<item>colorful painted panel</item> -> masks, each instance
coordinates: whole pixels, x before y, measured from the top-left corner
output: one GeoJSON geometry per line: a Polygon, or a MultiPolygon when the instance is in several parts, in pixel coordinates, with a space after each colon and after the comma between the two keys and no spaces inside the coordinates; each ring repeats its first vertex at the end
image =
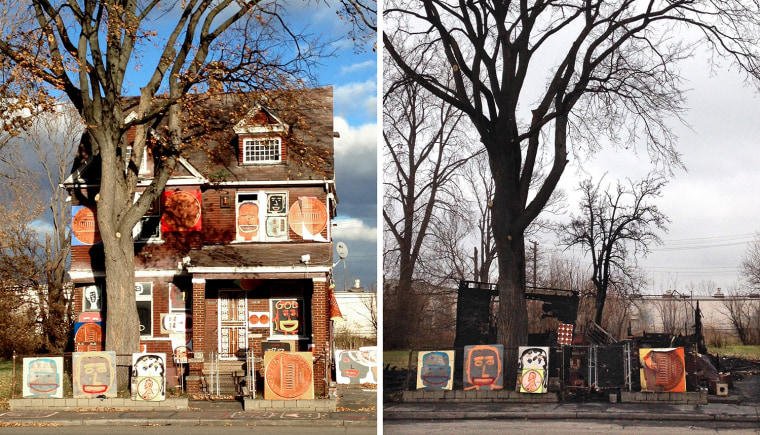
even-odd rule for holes
{"type": "Polygon", "coordinates": [[[80,323],[78,322],[74,324],[75,337],[74,339],[76,352],[87,352],[104,351],[104,337],[102,327],[102,322],[94,322],[80,323]]]}
{"type": "Polygon", "coordinates": [[[361,384],[368,383],[377,384],[377,353],[376,348],[368,348],[365,350],[336,350],[335,354],[336,368],[336,382],[339,384],[361,384]]]}
{"type": "Polygon", "coordinates": [[[678,348],[665,348],[643,349],[639,349],[639,361],[641,365],[640,374],[641,387],[642,391],[655,392],[685,392],[685,374],[684,349],[680,347],[678,348]]]}
{"type": "Polygon", "coordinates": [[[100,243],[102,241],[97,222],[97,212],[95,207],[79,206],[71,206],[72,216],[72,238],[71,243],[73,246],[92,245],[100,243]]]}
{"type": "Polygon", "coordinates": [[[163,213],[161,219],[161,230],[163,233],[170,232],[177,232],[200,231],[202,228],[201,209],[201,191],[166,191],[162,193],[162,207],[163,213]]]}
{"type": "Polygon", "coordinates": [[[327,227],[328,216],[327,209],[324,203],[315,197],[299,197],[290,208],[289,213],[289,226],[294,232],[305,240],[323,240],[319,233],[327,227]]]}
{"type": "Polygon", "coordinates": [[[63,398],[63,357],[48,357],[46,358],[23,358],[23,378],[24,380],[22,389],[23,397],[28,398],[63,398]]]}
{"type": "Polygon", "coordinates": [[[549,347],[519,347],[518,376],[518,383],[521,393],[546,393],[548,385],[549,361],[549,347]]]}
{"type": "Polygon", "coordinates": [[[473,345],[464,347],[463,385],[465,390],[496,390],[503,389],[503,345],[473,345]]]}
{"type": "Polygon", "coordinates": [[[132,374],[132,394],[133,400],[148,401],[161,401],[165,400],[166,381],[166,358],[164,353],[148,354],[137,353],[133,355],[132,374]]]}
{"type": "Polygon", "coordinates": [[[270,328],[270,321],[271,317],[269,312],[255,312],[248,312],[248,329],[257,328],[270,328]]]}
{"type": "Polygon", "coordinates": [[[314,390],[312,352],[266,352],[264,356],[265,374],[265,400],[314,400],[314,390]]]}
{"type": "Polygon", "coordinates": [[[295,337],[300,335],[303,330],[303,301],[298,299],[273,299],[271,302],[271,336],[278,336],[295,337]]]}
{"type": "Polygon", "coordinates": [[[563,345],[572,345],[574,325],[570,324],[559,323],[558,328],[558,344],[563,345]]]}
{"type": "Polygon", "coordinates": [[[238,204],[237,235],[237,239],[241,241],[253,241],[258,240],[259,236],[260,223],[259,218],[259,207],[256,201],[243,201],[238,204]]]}
{"type": "Polygon", "coordinates": [[[453,386],[453,375],[454,351],[429,351],[418,353],[418,366],[417,389],[442,390],[452,390],[453,386]]]}
{"type": "Polygon", "coordinates": [[[117,393],[116,376],[116,356],[114,351],[104,351],[102,352],[74,352],[72,359],[72,386],[74,398],[95,398],[100,396],[111,397],[116,397],[117,393]]]}

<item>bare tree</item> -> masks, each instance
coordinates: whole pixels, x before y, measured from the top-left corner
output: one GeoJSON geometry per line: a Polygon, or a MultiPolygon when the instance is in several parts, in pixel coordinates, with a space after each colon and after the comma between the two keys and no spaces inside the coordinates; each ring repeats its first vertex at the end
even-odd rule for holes
{"type": "Polygon", "coordinates": [[[722,306],[718,309],[728,319],[738,336],[743,345],[752,345],[757,344],[760,339],[760,332],[757,328],[757,319],[760,309],[760,301],[757,299],[749,298],[747,292],[741,290],[735,285],[731,285],[726,291],[722,306]]]}
{"type": "Polygon", "coordinates": [[[745,251],[740,267],[740,275],[747,283],[755,289],[760,289],[760,235],[757,235],[752,242],[749,243],[745,251]]]}
{"type": "Polygon", "coordinates": [[[44,334],[44,346],[48,351],[56,353],[64,351],[74,321],[73,314],[73,298],[67,298],[66,290],[67,276],[66,264],[70,251],[71,244],[69,223],[71,216],[70,202],[66,191],[61,184],[69,173],[71,158],[77,149],[84,126],[79,116],[70,104],[58,104],[53,110],[36,117],[32,123],[20,137],[24,140],[20,145],[32,151],[33,155],[26,156],[27,164],[37,176],[42,187],[42,191],[50,194],[47,206],[51,228],[45,228],[45,261],[44,266],[46,281],[44,296],[44,307],[40,311],[42,327],[44,334]]]}
{"type": "Polygon", "coordinates": [[[559,225],[559,236],[562,243],[569,247],[579,245],[591,255],[592,271],[592,281],[596,290],[595,301],[595,323],[602,325],[604,307],[609,288],[617,283],[620,289],[624,289],[624,282],[615,282],[615,276],[632,277],[636,269],[630,264],[639,252],[647,254],[650,244],[661,242],[656,230],[664,230],[668,219],[649,201],[660,196],[665,182],[660,178],[650,176],[639,182],[629,181],[627,186],[619,182],[615,190],[602,190],[603,178],[597,185],[590,179],[581,182],[579,187],[582,197],[580,204],[582,211],[581,215],[571,217],[571,223],[559,225]]]}
{"type": "Polygon", "coordinates": [[[436,218],[435,210],[440,200],[439,195],[468,157],[462,149],[467,142],[457,130],[463,115],[451,106],[431,97],[421,86],[410,81],[402,74],[397,74],[392,68],[385,71],[386,79],[383,102],[384,126],[383,130],[385,163],[385,189],[383,215],[384,232],[388,234],[386,249],[396,250],[389,256],[397,260],[397,291],[391,293],[399,300],[384,306],[385,342],[392,349],[408,343],[407,336],[412,332],[405,323],[420,313],[424,305],[414,288],[417,282],[422,286],[420,261],[424,243],[436,218]]]}
{"type": "Polygon", "coordinates": [[[375,332],[375,336],[377,336],[378,326],[378,312],[377,295],[376,291],[371,292],[371,297],[362,298],[362,303],[367,310],[364,314],[365,318],[373,328],[375,332]]]}
{"type": "MultiPolygon", "coordinates": [[[[675,63],[688,57],[698,48],[711,47],[717,55],[732,60],[749,75],[758,76],[758,3],[734,1],[716,3],[681,0],[643,5],[632,1],[592,2],[543,0],[530,2],[490,1],[452,3],[444,0],[388,1],[384,10],[383,48],[405,74],[436,97],[466,113],[488,154],[495,185],[492,222],[499,265],[499,340],[509,350],[527,341],[527,317],[524,295],[525,277],[525,230],[542,211],[566,167],[570,152],[594,151],[608,139],[619,144],[646,143],[654,162],[678,165],[678,157],[666,120],[677,118],[683,108],[682,81],[675,63]],[[444,59],[455,80],[442,82],[437,74],[426,69],[431,58],[444,59]],[[541,184],[533,184],[537,159],[544,154],[553,162],[541,184]],[[704,44],[681,43],[689,28],[703,37],[704,44]],[[535,77],[549,77],[545,86],[536,88],[535,77]]],[[[516,369],[516,351],[507,351],[505,372],[516,369]]]]}
{"type": "MultiPolygon", "coordinates": [[[[262,90],[284,87],[299,87],[311,80],[309,66],[323,52],[321,43],[292,27],[280,2],[222,0],[218,1],[196,0],[177,2],[117,0],[113,2],[46,0],[19,2],[0,0],[0,10],[14,13],[19,20],[18,31],[0,37],[0,55],[11,70],[32,79],[40,101],[59,91],[65,95],[85,121],[86,129],[83,139],[85,157],[98,156],[100,164],[100,191],[93,199],[97,204],[97,220],[104,247],[106,275],[106,306],[110,321],[106,330],[106,347],[119,353],[138,351],[139,329],[134,289],[134,253],[132,229],[163,190],[191,134],[198,130],[208,132],[207,118],[192,108],[207,99],[196,94],[220,82],[229,90],[262,90]],[[134,202],[135,192],[150,129],[161,117],[167,120],[165,133],[152,148],[155,170],[150,184],[134,202]],[[129,84],[140,88],[139,102],[128,119],[123,106],[123,93],[129,84]],[[126,134],[134,127],[135,139],[130,144],[126,134]],[[156,54],[153,58],[142,57],[147,50],[156,54]],[[142,70],[139,77],[131,75],[134,68],[142,70]]],[[[349,5],[351,13],[358,10],[355,5],[349,5]]],[[[308,159],[295,160],[308,165],[308,159]]],[[[292,152],[298,158],[298,149],[292,152]]]]}

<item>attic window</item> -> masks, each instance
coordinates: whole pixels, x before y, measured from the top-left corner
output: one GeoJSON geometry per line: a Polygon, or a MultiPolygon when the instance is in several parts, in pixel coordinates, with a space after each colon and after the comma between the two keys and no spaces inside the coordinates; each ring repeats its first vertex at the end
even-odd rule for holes
{"type": "Polygon", "coordinates": [[[281,139],[278,137],[265,137],[263,138],[258,138],[244,139],[243,144],[243,163],[279,163],[281,154],[281,139]]]}

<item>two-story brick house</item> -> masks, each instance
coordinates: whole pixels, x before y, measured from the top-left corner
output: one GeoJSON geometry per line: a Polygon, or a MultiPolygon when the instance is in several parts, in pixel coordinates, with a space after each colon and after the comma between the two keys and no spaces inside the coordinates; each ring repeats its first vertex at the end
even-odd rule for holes
{"type": "MultiPolygon", "coordinates": [[[[318,395],[326,393],[327,363],[329,358],[330,299],[328,294],[332,271],[331,221],[336,213],[333,155],[333,100],[331,87],[261,95],[221,94],[208,96],[194,119],[186,117],[186,131],[217,129],[214,139],[188,144],[162,195],[135,229],[135,278],[142,347],[145,351],[179,355],[190,346],[188,391],[196,391],[212,357],[242,365],[246,351],[261,359],[263,348],[274,347],[313,352],[314,391],[318,395]]],[[[96,204],[93,199],[99,185],[97,157],[84,156],[67,181],[72,197],[72,255],[70,275],[76,287],[76,309],[84,326],[100,321],[104,269],[103,252],[95,222],[96,204]]],[[[153,170],[151,155],[146,155],[137,192],[149,185],[153,170]]],[[[88,331],[75,339],[79,344],[88,345],[95,335],[88,331]]],[[[157,136],[162,129],[159,122],[151,131],[157,136]]],[[[107,328],[108,318],[101,318],[107,328]]]]}

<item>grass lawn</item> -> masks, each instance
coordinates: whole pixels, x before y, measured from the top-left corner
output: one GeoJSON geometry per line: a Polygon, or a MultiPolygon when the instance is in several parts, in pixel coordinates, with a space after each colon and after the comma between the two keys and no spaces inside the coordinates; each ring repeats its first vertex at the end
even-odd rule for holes
{"type": "MultiPolygon", "coordinates": [[[[400,369],[407,369],[409,362],[409,351],[384,351],[383,354],[383,366],[398,367],[400,369]]],[[[417,352],[413,350],[412,360],[413,364],[416,364],[417,352]]]]}
{"type": "Polygon", "coordinates": [[[722,356],[727,356],[755,360],[760,360],[760,346],[729,345],[721,348],[712,347],[708,346],[709,353],[714,354],[718,354],[722,356]]]}

